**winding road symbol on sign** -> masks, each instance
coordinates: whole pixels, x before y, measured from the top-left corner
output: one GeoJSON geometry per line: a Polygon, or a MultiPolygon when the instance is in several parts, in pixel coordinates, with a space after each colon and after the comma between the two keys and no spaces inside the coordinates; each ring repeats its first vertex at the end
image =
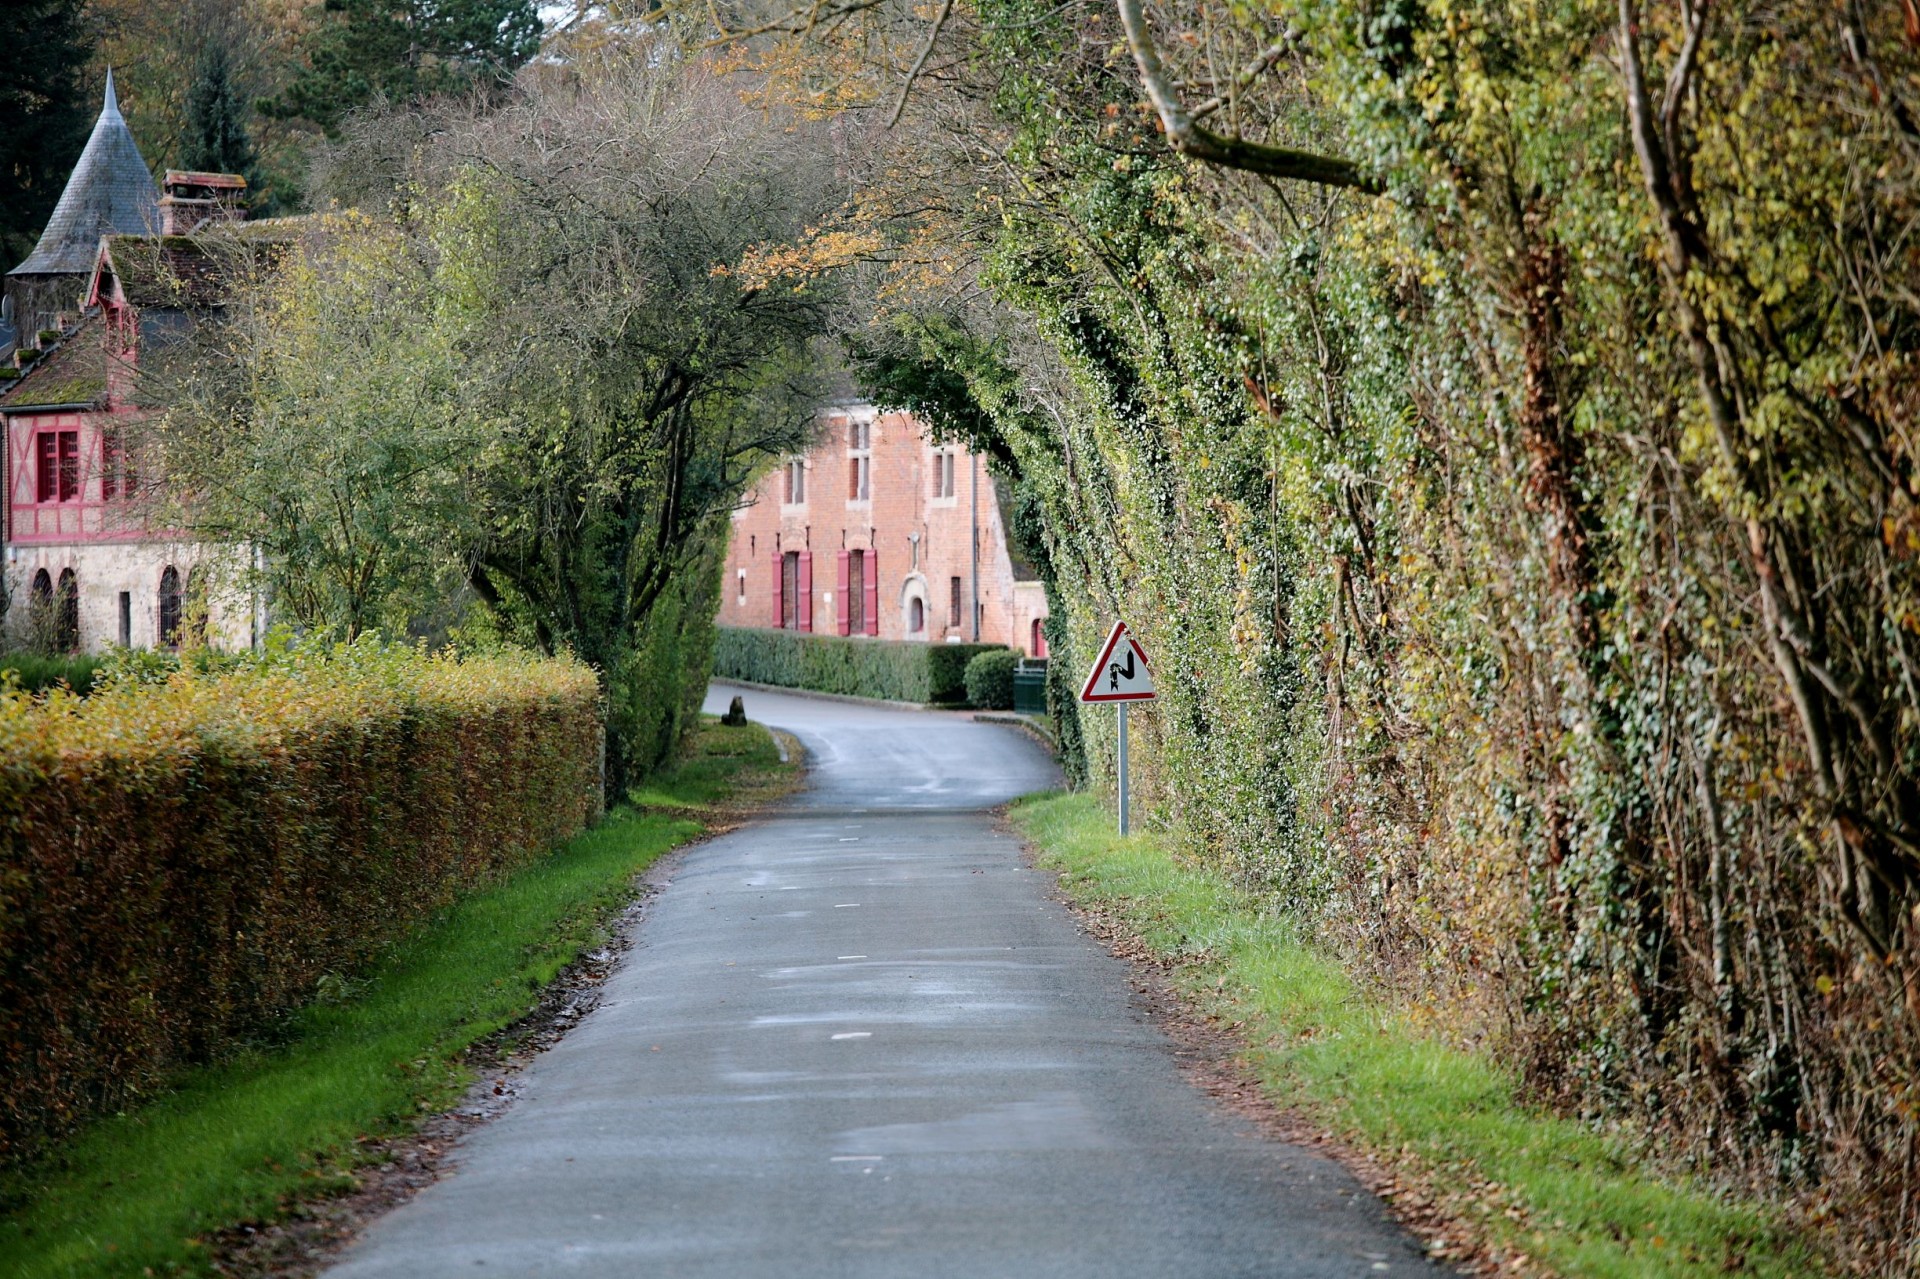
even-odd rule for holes
{"type": "Polygon", "coordinates": [[[1157,697],[1150,664],[1144,651],[1124,623],[1115,625],[1089,675],[1079,698],[1086,702],[1120,702],[1150,700],[1157,697]]]}

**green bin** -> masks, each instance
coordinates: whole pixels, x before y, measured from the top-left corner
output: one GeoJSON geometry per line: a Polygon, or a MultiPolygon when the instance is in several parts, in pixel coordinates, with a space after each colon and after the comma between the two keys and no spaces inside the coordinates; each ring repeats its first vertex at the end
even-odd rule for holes
{"type": "Polygon", "coordinates": [[[1025,660],[1016,668],[1013,678],[1013,709],[1019,713],[1042,715],[1047,713],[1046,685],[1047,671],[1047,661],[1043,660],[1025,660]]]}

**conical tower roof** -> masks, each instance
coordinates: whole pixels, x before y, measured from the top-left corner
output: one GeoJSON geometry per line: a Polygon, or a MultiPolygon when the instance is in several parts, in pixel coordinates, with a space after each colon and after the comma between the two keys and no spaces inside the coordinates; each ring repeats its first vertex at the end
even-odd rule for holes
{"type": "Polygon", "coordinates": [[[86,274],[91,270],[101,237],[109,233],[150,234],[159,228],[159,190],[119,109],[112,74],[109,69],[102,110],[45,229],[32,254],[9,275],[86,274]]]}

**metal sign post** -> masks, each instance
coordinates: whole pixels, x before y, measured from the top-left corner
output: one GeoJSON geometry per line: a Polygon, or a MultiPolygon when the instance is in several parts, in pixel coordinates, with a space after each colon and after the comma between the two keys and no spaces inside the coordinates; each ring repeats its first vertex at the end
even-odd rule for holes
{"type": "Polygon", "coordinates": [[[1154,699],[1156,692],[1147,656],[1123,622],[1116,622],[1082,689],[1080,700],[1085,703],[1112,702],[1117,705],[1117,784],[1118,830],[1122,836],[1129,834],[1129,778],[1128,703],[1154,699]]]}

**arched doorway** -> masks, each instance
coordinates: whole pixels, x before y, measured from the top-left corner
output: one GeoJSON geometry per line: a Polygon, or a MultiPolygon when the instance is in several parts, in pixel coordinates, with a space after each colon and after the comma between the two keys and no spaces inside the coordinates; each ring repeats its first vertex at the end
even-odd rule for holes
{"type": "Polygon", "coordinates": [[[80,646],[79,606],[76,574],[72,568],[66,568],[61,573],[56,594],[56,626],[54,636],[54,647],[58,652],[69,653],[77,651],[80,646]]]}
{"type": "Polygon", "coordinates": [[[26,646],[34,652],[52,652],[57,621],[55,614],[52,577],[45,568],[36,571],[31,581],[25,612],[24,639],[26,646]]]}

